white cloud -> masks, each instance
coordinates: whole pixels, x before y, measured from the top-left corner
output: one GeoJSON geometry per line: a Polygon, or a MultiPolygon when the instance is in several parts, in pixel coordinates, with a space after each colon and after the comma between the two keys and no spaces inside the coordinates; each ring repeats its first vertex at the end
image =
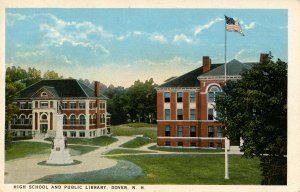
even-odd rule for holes
{"type": "Polygon", "coordinates": [[[208,29],[214,25],[216,23],[224,20],[225,19],[219,17],[215,19],[210,21],[207,23],[206,24],[197,26],[194,31],[194,35],[196,35],[200,33],[204,30],[208,29]]]}
{"type": "Polygon", "coordinates": [[[252,22],[247,25],[246,23],[244,26],[245,29],[247,30],[252,29],[256,26],[256,22],[252,22]]]}
{"type": "Polygon", "coordinates": [[[166,43],[167,41],[165,37],[163,35],[159,34],[151,34],[150,36],[149,34],[149,39],[153,41],[156,41],[162,44],[166,43]]]}
{"type": "Polygon", "coordinates": [[[183,34],[178,34],[180,35],[175,35],[173,39],[173,42],[182,42],[191,43],[194,41],[192,39],[183,34]]]}
{"type": "Polygon", "coordinates": [[[167,43],[167,41],[166,37],[162,34],[156,32],[152,33],[150,33],[142,31],[135,31],[131,32],[129,32],[125,35],[122,35],[116,38],[118,41],[122,41],[133,36],[143,36],[152,41],[161,43],[162,44],[167,43]]]}

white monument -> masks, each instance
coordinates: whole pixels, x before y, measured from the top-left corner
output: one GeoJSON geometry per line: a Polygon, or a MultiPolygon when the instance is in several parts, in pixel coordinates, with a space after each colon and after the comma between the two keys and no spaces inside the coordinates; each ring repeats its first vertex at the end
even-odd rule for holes
{"type": "Polygon", "coordinates": [[[57,114],[56,119],[56,135],[53,141],[53,148],[52,148],[50,156],[46,163],[49,164],[69,164],[73,163],[73,160],[71,158],[69,151],[69,149],[67,149],[65,138],[63,135],[63,115],[59,114],[57,114]]]}

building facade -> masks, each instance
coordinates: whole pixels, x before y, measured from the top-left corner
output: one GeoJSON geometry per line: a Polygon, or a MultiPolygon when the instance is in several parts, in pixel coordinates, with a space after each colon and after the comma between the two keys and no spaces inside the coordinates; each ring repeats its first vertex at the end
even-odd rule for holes
{"type": "Polygon", "coordinates": [[[23,137],[27,136],[40,137],[44,137],[55,136],[56,124],[56,116],[60,108],[61,112],[59,113],[63,114],[63,132],[66,137],[73,137],[92,138],[110,134],[110,116],[107,112],[106,97],[100,93],[100,83],[95,81],[95,87],[91,88],[83,83],[73,79],[64,79],[62,80],[42,80],[20,91],[19,97],[14,99],[14,103],[19,107],[19,112],[15,114],[10,126],[10,128],[14,137],[23,137]]]}
{"type": "MultiPolygon", "coordinates": [[[[224,127],[221,123],[217,121],[218,114],[215,110],[215,98],[222,90],[222,86],[224,86],[224,64],[212,64],[211,59],[207,56],[203,56],[203,66],[196,69],[176,78],[172,79],[157,87],[157,142],[158,146],[182,147],[207,148],[225,148],[224,127]]],[[[236,80],[241,79],[241,72],[249,69],[256,63],[242,63],[239,61],[234,59],[226,64],[226,80],[236,80]]],[[[269,56],[266,54],[261,54],[261,62],[269,56]]]]}

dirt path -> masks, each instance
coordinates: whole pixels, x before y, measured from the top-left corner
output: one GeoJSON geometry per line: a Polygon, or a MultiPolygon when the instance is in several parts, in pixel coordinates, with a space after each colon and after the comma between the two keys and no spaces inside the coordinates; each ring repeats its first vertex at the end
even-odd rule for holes
{"type": "Polygon", "coordinates": [[[72,156],[73,159],[78,160],[82,162],[81,164],[66,166],[46,166],[38,165],[37,163],[47,160],[49,157],[49,155],[38,155],[32,156],[25,158],[17,159],[5,162],[5,173],[6,171],[5,179],[5,183],[13,183],[24,184],[48,175],[84,172],[102,169],[108,168],[116,165],[117,161],[115,160],[106,158],[101,155],[105,152],[116,148],[126,142],[135,138],[135,137],[118,136],[120,137],[115,137],[119,140],[107,146],[101,147],[91,152],[78,156],[72,156]]]}

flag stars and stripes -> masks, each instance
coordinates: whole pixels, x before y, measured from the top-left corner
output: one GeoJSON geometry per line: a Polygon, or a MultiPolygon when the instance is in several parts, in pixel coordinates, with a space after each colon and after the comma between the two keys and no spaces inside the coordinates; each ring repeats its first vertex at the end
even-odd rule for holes
{"type": "Polygon", "coordinates": [[[226,24],[226,30],[232,32],[237,32],[244,36],[243,31],[242,33],[241,27],[238,21],[237,21],[230,17],[225,16],[226,24]]]}

